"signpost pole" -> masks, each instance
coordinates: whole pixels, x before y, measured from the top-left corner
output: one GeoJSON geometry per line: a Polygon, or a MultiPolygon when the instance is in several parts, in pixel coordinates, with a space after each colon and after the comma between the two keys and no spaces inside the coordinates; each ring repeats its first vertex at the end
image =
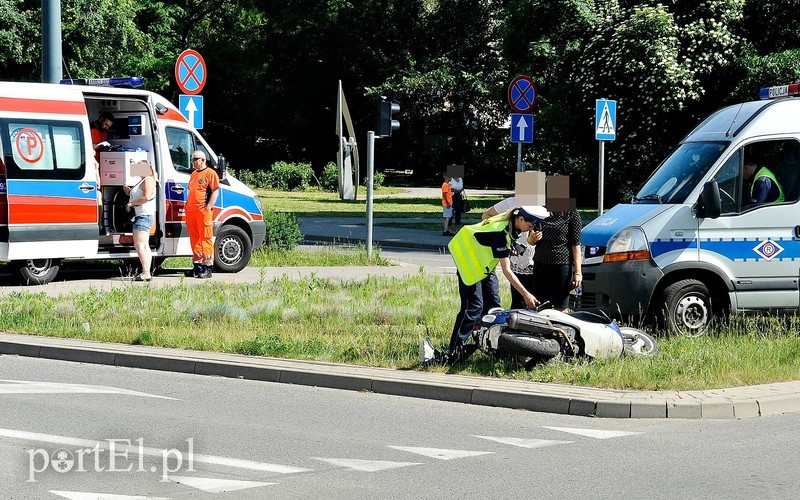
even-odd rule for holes
{"type": "Polygon", "coordinates": [[[598,217],[603,214],[603,204],[604,182],[604,139],[599,141],[599,167],[598,190],[598,217]]]}
{"type": "Polygon", "coordinates": [[[367,194],[366,215],[367,237],[366,235],[367,254],[369,260],[372,257],[373,227],[373,182],[374,160],[374,146],[375,136],[374,131],[368,131],[367,136],[367,194]]]}
{"type": "Polygon", "coordinates": [[[522,161],[522,143],[518,143],[518,150],[517,161],[518,159],[517,166],[517,171],[522,172],[524,171],[524,167],[522,161]]]}
{"type": "Polygon", "coordinates": [[[595,119],[595,137],[599,143],[598,193],[598,216],[603,215],[604,175],[604,145],[606,141],[613,141],[616,137],[616,101],[605,99],[596,99],[595,119]]]}

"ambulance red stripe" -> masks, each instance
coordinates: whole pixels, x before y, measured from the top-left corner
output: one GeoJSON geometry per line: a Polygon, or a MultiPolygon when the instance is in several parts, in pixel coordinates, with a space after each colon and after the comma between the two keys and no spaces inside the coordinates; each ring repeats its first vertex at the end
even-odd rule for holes
{"type": "Polygon", "coordinates": [[[68,200],[60,197],[22,196],[14,196],[9,197],[9,224],[34,224],[85,223],[97,223],[97,202],[92,199],[74,199],[68,200]],[[60,206],[64,210],[52,211],[42,210],[42,206],[60,206]]]}
{"type": "Polygon", "coordinates": [[[87,111],[84,102],[73,101],[40,100],[20,98],[0,98],[0,111],[39,113],[50,113],[80,115],[87,115],[87,111]]]}

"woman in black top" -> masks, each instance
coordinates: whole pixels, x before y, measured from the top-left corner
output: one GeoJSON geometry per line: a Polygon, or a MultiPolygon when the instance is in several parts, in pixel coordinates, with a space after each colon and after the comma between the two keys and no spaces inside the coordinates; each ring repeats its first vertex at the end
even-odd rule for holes
{"type": "Polygon", "coordinates": [[[542,224],[542,238],[536,245],[534,256],[534,288],[533,293],[541,303],[549,301],[547,307],[551,307],[561,310],[567,309],[570,290],[578,287],[582,284],[581,263],[581,238],[580,234],[582,226],[580,216],[576,210],[566,212],[553,212],[542,224]]]}

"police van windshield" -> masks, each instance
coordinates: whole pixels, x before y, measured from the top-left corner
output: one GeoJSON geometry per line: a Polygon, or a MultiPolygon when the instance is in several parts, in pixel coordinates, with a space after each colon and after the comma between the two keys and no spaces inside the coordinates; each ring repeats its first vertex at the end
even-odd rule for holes
{"type": "Polygon", "coordinates": [[[661,165],[632,199],[632,203],[664,203],[677,204],[684,203],[689,194],[693,191],[722,153],[728,146],[728,142],[688,142],[680,145],[661,165]]]}

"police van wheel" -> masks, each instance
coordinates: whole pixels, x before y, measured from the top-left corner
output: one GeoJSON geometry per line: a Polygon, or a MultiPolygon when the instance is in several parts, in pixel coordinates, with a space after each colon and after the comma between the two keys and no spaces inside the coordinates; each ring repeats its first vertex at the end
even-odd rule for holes
{"type": "Polygon", "coordinates": [[[664,325],[671,334],[682,335],[692,337],[698,337],[705,334],[711,320],[713,312],[710,294],[707,287],[702,282],[692,279],[685,279],[668,286],[663,292],[661,302],[664,325]]]}
{"type": "Polygon", "coordinates": [[[58,273],[60,265],[60,261],[56,259],[32,259],[21,261],[13,261],[11,264],[12,272],[20,285],[41,285],[49,283],[55,278],[58,273]]]}
{"type": "Polygon", "coordinates": [[[245,268],[251,258],[252,250],[252,245],[250,239],[244,230],[236,226],[230,225],[222,227],[216,237],[214,267],[216,271],[227,273],[233,273],[238,272],[245,268]]]}

